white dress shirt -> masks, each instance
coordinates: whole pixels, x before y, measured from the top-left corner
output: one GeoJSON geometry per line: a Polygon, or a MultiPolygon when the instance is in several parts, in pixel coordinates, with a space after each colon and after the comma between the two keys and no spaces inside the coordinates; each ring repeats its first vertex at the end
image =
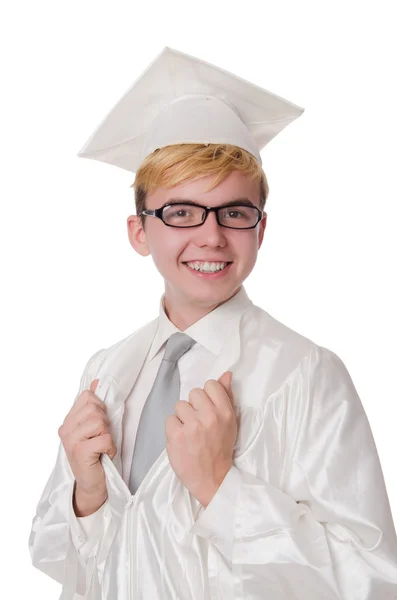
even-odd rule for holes
{"type": "MultiPolygon", "coordinates": [[[[238,293],[215,310],[209,313],[183,331],[187,335],[197,342],[177,361],[180,377],[180,399],[188,401],[190,391],[194,388],[203,388],[207,380],[207,376],[214,361],[221,352],[229,332],[240,318],[242,314],[252,303],[247,294],[245,289],[242,285],[238,293]]],[[[151,347],[133,388],[126,402],[123,418],[123,427],[122,464],[123,479],[128,486],[137,431],[140,417],[145,402],[151,390],[165,352],[165,345],[172,334],[181,331],[169,320],[164,309],[164,293],[160,301],[158,328],[151,347]]],[[[101,533],[102,514],[107,503],[106,501],[98,511],[86,517],[79,517],[78,520],[85,534],[86,542],[82,545],[75,539],[82,562],[86,561],[101,533]]],[[[196,516],[201,512],[200,503],[193,497],[193,502],[199,510],[196,516]]]]}

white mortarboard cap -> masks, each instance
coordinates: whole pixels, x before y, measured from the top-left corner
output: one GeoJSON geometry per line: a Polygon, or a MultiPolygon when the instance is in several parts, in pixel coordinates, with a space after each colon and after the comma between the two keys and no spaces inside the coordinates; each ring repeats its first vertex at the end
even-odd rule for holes
{"type": "Polygon", "coordinates": [[[169,145],[183,143],[223,143],[232,144],[248,151],[262,164],[260,150],[290,123],[302,114],[304,109],[221,68],[184,53],[165,47],[105,117],[78,153],[79,157],[90,158],[117,166],[135,173],[145,158],[156,149],[169,145]]]}

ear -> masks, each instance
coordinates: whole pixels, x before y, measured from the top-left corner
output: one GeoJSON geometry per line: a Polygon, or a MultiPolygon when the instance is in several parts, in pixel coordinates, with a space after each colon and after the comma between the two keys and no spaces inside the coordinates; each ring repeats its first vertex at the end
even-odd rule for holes
{"type": "Polygon", "coordinates": [[[127,219],[127,228],[129,241],[132,246],[139,255],[143,256],[147,256],[151,254],[147,240],[147,237],[142,225],[142,221],[141,217],[134,215],[130,215],[127,219]]]}

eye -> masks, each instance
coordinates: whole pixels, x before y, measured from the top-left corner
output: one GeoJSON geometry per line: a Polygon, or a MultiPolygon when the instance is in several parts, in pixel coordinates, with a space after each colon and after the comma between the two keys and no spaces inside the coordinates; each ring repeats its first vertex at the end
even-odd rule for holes
{"type": "Polygon", "coordinates": [[[186,215],[189,211],[184,209],[181,209],[177,210],[172,213],[171,214],[172,217],[177,216],[182,217],[186,215]]]}
{"type": "MultiPolygon", "coordinates": [[[[233,209],[235,210],[230,210],[226,212],[227,217],[228,216],[235,215],[240,215],[240,217],[244,217],[245,216],[241,211],[237,210],[233,209]]],[[[233,217],[234,216],[230,217],[233,218],[233,217]]]]}

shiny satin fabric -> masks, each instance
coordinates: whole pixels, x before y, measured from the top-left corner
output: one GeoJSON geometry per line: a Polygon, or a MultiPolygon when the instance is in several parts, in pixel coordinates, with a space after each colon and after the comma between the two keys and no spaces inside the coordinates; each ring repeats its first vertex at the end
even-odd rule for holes
{"type": "MultiPolygon", "coordinates": [[[[238,418],[238,433],[231,468],[206,510],[176,478],[164,449],[133,496],[123,480],[119,452],[113,460],[102,454],[109,496],[103,511],[102,529],[86,566],[79,562],[78,541],[84,535],[72,509],[73,475],[61,444],[55,466],[37,507],[29,542],[33,565],[62,584],[61,600],[233,600],[395,600],[397,596],[397,539],[380,463],[368,420],[346,367],[337,355],[291,330],[251,302],[207,378],[218,378],[226,370],[233,370],[232,383],[238,418]]],[[[79,393],[98,377],[97,396],[106,402],[116,445],[121,448],[123,406],[140,370],[156,330],[157,319],[125,339],[91,357],[81,378],[79,393]]]]}

